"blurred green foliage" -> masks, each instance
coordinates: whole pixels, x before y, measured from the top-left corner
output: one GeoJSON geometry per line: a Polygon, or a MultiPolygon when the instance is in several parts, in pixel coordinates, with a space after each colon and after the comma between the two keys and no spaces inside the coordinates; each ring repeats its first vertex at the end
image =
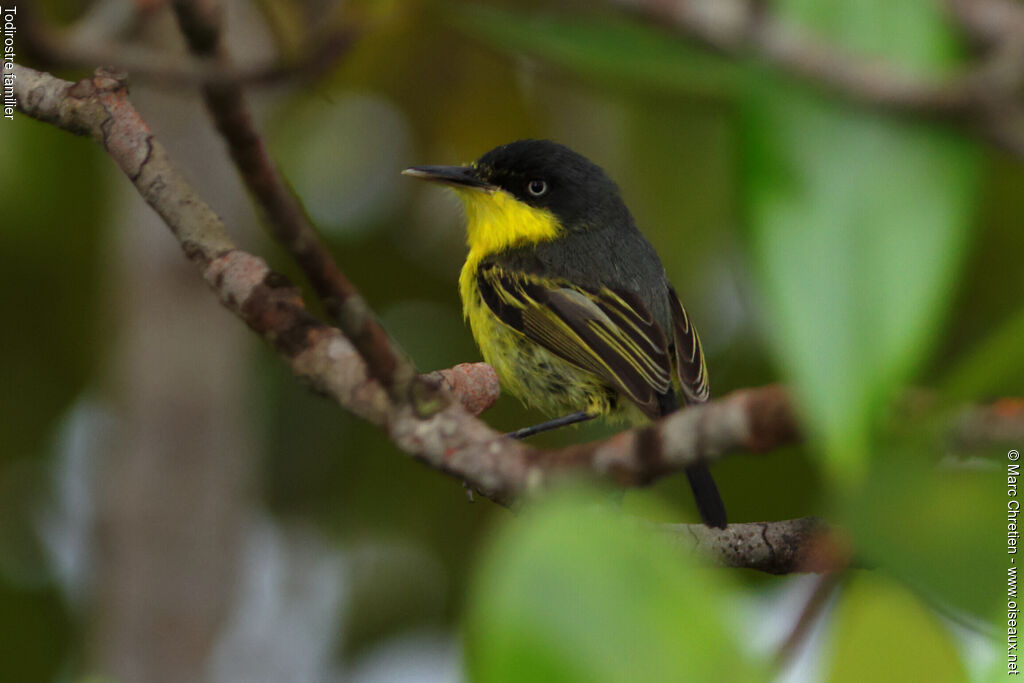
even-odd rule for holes
{"type": "Polygon", "coordinates": [[[730,579],[713,570],[695,567],[651,528],[623,516],[598,498],[576,494],[556,496],[531,506],[522,517],[507,522],[480,563],[467,620],[469,674],[472,679],[491,682],[552,681],[597,683],[619,681],[722,681],[759,680],[765,676],[764,666],[742,651],[738,638],[729,632],[722,607],[728,601],[730,579]]]}
{"type": "Polygon", "coordinates": [[[24,681],[51,679],[62,663],[57,654],[72,648],[70,619],[57,588],[47,580],[43,556],[33,523],[37,520],[40,491],[44,489],[44,455],[53,442],[59,417],[91,379],[100,360],[99,347],[104,338],[102,309],[99,301],[102,279],[104,205],[109,186],[99,168],[107,161],[95,145],[18,117],[0,125],[0,197],[0,302],[5,316],[0,340],[0,535],[0,660],[18,663],[10,673],[24,681]]]}
{"type": "Polygon", "coordinates": [[[537,59],[556,64],[602,87],[686,95],[704,98],[718,98],[736,95],[742,73],[734,63],[689,46],[670,35],[618,19],[597,15],[580,17],[558,14],[533,14],[506,11],[484,5],[461,4],[450,6],[450,22],[459,29],[514,58],[526,51],[537,59]]]}
{"type": "MultiPolygon", "coordinates": [[[[398,177],[405,164],[461,162],[517,137],[550,137],[570,145],[607,168],[661,258],[706,341],[714,394],[775,380],[793,384],[819,441],[762,456],[732,456],[713,468],[735,522],[825,514],[847,529],[871,572],[858,572],[827,617],[832,643],[818,654],[831,680],[963,680],[966,667],[951,642],[946,614],[991,620],[1002,598],[1001,466],[935,468],[944,448],[925,419],[919,432],[897,434],[887,417],[890,399],[914,382],[944,390],[943,412],[962,401],[1018,392],[1024,378],[1019,263],[1024,244],[1021,164],[977,148],[953,131],[859,108],[749,64],[707,54],[666,32],[581,3],[353,2],[329,16],[331,22],[360,21],[367,29],[346,59],[314,87],[274,95],[266,124],[271,148],[329,239],[342,266],[424,371],[479,358],[461,318],[455,284],[464,246],[456,203],[398,177]]],[[[252,358],[252,426],[262,446],[262,498],[278,518],[309,521],[347,552],[351,565],[340,655],[348,661],[390,637],[416,628],[465,629],[470,674],[479,680],[763,680],[768,664],[735,619],[740,596],[776,587],[777,578],[697,570],[604,505],[570,499],[538,504],[517,518],[483,500],[469,506],[459,483],[408,461],[377,432],[304,390],[268,350],[252,358]]],[[[6,188],[0,230],[0,276],[7,299],[0,394],[0,491],[24,490],[21,462],[43,467],[60,413],[85,389],[102,390],[118,296],[100,287],[115,252],[102,227],[114,209],[109,164],[91,143],[24,120],[0,125],[0,184],[6,188]]],[[[927,0],[787,1],[773,5],[789,22],[849,51],[891,61],[912,74],[939,75],[962,63],[959,39],[927,0]]],[[[18,680],[48,680],[84,646],[79,621],[44,575],[27,579],[10,558],[32,557],[32,513],[17,494],[4,499],[0,559],[0,642],[18,652],[18,680]]],[[[696,520],[686,482],[672,478],[626,496],[621,512],[658,521],[696,520]]],[[[301,49],[307,5],[283,1],[267,13],[281,18],[275,37],[290,55],[301,49]]],[[[539,418],[505,398],[484,417],[501,430],[539,418]]],[[[607,435],[606,426],[590,425],[537,439],[544,446],[607,435]]],[[[268,260],[302,280],[281,252],[267,247],[268,260]]],[[[75,15],[64,2],[51,4],[54,17],[75,15]]]]}
{"type": "Polygon", "coordinates": [[[45,445],[55,420],[77,390],[84,386],[96,364],[100,327],[98,297],[102,281],[100,263],[105,212],[104,198],[109,189],[99,165],[107,163],[101,151],[91,142],[61,134],[21,117],[0,127],[0,144],[6,152],[0,158],[0,186],[6,188],[0,237],[0,253],[5,257],[0,273],[0,292],[4,292],[5,334],[0,335],[0,354],[9,361],[4,366],[4,390],[0,391],[0,444],[0,462],[29,456],[45,445]],[[74,182],[54,183],[66,167],[77,168],[74,182]]]}
{"type": "MultiPolygon", "coordinates": [[[[966,241],[976,190],[976,155],[970,146],[950,132],[863,111],[808,93],[781,80],[757,78],[746,106],[744,132],[745,199],[754,261],[760,273],[777,352],[791,377],[811,424],[823,441],[821,452],[837,484],[855,486],[865,470],[875,429],[890,400],[927,355],[966,241]]],[[[785,2],[783,15],[850,51],[887,59],[893,66],[930,75],[943,72],[953,62],[953,42],[943,14],[930,0],[843,3],[785,2]]]]}
{"type": "Polygon", "coordinates": [[[926,355],[964,246],[975,183],[972,151],[959,140],[938,132],[839,107],[773,81],[762,82],[748,112],[745,161],[753,258],[759,269],[777,352],[794,381],[803,408],[823,441],[822,454],[837,483],[856,485],[870,456],[872,437],[888,403],[926,355]]]}
{"type": "Polygon", "coordinates": [[[1024,309],[1020,309],[1000,324],[998,328],[968,353],[962,355],[954,366],[944,377],[941,388],[948,398],[956,400],[967,398],[985,399],[1003,392],[1011,392],[1015,386],[1020,386],[1019,380],[1024,371],[1024,354],[1020,353],[1021,341],[1024,337],[1024,309]]]}
{"type": "Polygon", "coordinates": [[[839,597],[831,635],[832,659],[826,679],[832,683],[860,683],[864,681],[927,681],[937,683],[953,683],[967,680],[966,672],[957,655],[949,630],[925,604],[905,588],[876,572],[857,572],[844,586],[839,597]]]}
{"type": "Polygon", "coordinates": [[[993,578],[1004,573],[1006,533],[1005,479],[992,472],[964,470],[936,471],[934,456],[918,444],[902,444],[880,447],[878,458],[857,498],[848,499],[844,514],[858,550],[867,566],[882,568],[934,600],[961,613],[985,619],[1004,597],[993,578]]]}

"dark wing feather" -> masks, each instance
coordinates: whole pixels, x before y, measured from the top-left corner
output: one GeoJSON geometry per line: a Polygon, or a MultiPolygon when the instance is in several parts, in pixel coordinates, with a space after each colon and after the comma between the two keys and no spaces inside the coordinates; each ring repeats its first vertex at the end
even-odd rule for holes
{"type": "Polygon", "coordinates": [[[592,290],[519,272],[511,272],[491,264],[479,270],[477,283],[484,301],[499,319],[562,358],[600,377],[635,403],[649,418],[660,415],[659,396],[672,390],[672,364],[665,335],[636,295],[606,289],[592,290]]]}
{"type": "MultiPolygon", "coordinates": [[[[708,400],[710,391],[707,369],[698,333],[690,321],[673,288],[669,287],[669,301],[672,319],[673,344],[676,361],[676,368],[683,391],[689,403],[702,403],[708,400]]],[[[698,463],[685,469],[702,521],[709,527],[727,528],[727,514],[725,506],[706,463],[698,463]]]]}
{"type": "Polygon", "coordinates": [[[684,393],[689,403],[702,403],[708,400],[710,393],[707,369],[701,344],[697,331],[690,321],[673,288],[669,287],[669,298],[672,317],[673,333],[677,372],[684,393]]]}

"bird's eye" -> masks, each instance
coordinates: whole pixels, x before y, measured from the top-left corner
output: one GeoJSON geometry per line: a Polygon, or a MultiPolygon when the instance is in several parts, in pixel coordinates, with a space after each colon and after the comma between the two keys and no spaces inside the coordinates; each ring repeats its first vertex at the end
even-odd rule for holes
{"type": "Polygon", "coordinates": [[[530,194],[536,197],[544,195],[548,189],[548,184],[543,180],[532,180],[527,184],[527,189],[530,194]]]}

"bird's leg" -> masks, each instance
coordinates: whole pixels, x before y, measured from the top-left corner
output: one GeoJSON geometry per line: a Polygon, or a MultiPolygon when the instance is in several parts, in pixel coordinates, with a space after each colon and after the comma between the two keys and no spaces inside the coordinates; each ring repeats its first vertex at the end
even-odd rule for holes
{"type": "Polygon", "coordinates": [[[512,438],[519,439],[525,438],[542,432],[552,430],[561,427],[586,421],[595,418],[596,414],[583,411],[579,411],[541,423],[516,430],[505,435],[512,438]]]}

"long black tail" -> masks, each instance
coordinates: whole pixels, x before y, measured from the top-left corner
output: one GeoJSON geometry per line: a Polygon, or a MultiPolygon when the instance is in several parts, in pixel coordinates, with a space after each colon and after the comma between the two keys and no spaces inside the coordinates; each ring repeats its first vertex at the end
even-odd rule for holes
{"type": "Polygon", "coordinates": [[[725,528],[727,524],[727,515],[724,503],[720,495],[717,487],[707,466],[700,464],[687,467],[685,471],[694,495],[697,507],[703,523],[710,527],[725,528]]]}
{"type": "MultiPolygon", "coordinates": [[[[696,503],[699,513],[704,524],[710,527],[723,528],[727,527],[727,515],[724,503],[707,465],[697,464],[685,469],[696,503]]],[[[670,392],[659,396],[659,411],[663,416],[677,409],[678,405],[674,394],[670,392]]]]}

